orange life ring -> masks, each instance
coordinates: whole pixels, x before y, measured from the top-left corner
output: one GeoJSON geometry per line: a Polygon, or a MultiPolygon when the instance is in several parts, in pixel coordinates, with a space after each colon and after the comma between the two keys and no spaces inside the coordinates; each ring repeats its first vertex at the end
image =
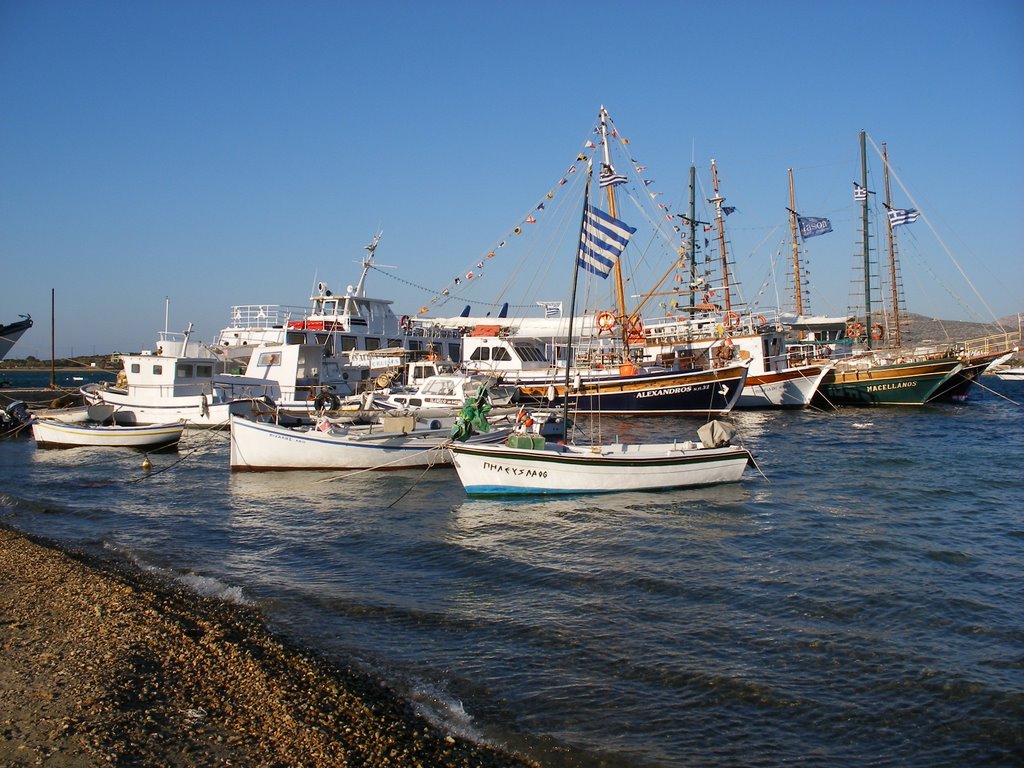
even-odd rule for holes
{"type": "Polygon", "coordinates": [[[723,324],[725,328],[731,330],[737,328],[740,323],[740,317],[736,312],[728,311],[723,316],[723,324]]]}
{"type": "Polygon", "coordinates": [[[871,330],[871,338],[874,340],[880,340],[884,338],[885,331],[883,325],[878,323],[872,325],[871,330]]]}
{"type": "Polygon", "coordinates": [[[863,337],[864,327],[862,323],[856,321],[848,324],[846,329],[848,337],[855,338],[863,337]]]}
{"type": "Polygon", "coordinates": [[[597,316],[596,321],[600,332],[607,332],[612,330],[616,324],[616,319],[614,314],[609,311],[602,311],[597,316]]]}
{"type": "Polygon", "coordinates": [[[757,322],[759,327],[767,326],[767,318],[763,315],[759,315],[755,318],[757,322]]]}

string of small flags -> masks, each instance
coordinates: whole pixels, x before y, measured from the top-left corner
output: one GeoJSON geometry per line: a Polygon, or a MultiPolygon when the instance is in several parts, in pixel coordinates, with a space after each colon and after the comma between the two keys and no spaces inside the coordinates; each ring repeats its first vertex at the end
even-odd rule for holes
{"type": "MultiPolygon", "coordinates": [[[[453,291],[471,281],[478,281],[483,278],[490,260],[496,258],[502,250],[527,227],[536,224],[544,215],[555,196],[585,164],[591,162],[599,145],[591,138],[584,141],[583,148],[559,180],[525,216],[484,254],[464,271],[452,277],[441,291],[434,291],[428,306],[420,307],[418,314],[423,315],[430,311],[429,305],[443,303],[453,298],[460,298],[453,291]]],[[[633,169],[642,182],[644,191],[663,213],[677,234],[682,231],[671,212],[671,206],[656,200],[664,193],[650,188],[655,184],[655,180],[642,177],[647,168],[627,153],[633,169]]],[[[611,138],[617,141],[624,147],[628,147],[630,142],[627,138],[621,136],[609,117],[611,125],[611,138]]],[[[629,178],[616,173],[612,178],[606,177],[609,183],[617,185],[627,183],[629,178]]],[[[600,134],[600,128],[596,123],[591,132],[592,136],[600,134]]]]}

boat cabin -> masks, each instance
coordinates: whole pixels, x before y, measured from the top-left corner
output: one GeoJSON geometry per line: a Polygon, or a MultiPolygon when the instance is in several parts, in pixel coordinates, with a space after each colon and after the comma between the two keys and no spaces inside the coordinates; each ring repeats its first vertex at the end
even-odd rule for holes
{"type": "Polygon", "coordinates": [[[310,401],[326,391],[341,396],[353,394],[355,382],[359,380],[359,372],[342,365],[335,359],[325,357],[323,347],[315,344],[280,344],[259,346],[254,349],[243,374],[224,374],[216,377],[215,384],[226,391],[231,399],[269,397],[282,406],[310,401]]]}

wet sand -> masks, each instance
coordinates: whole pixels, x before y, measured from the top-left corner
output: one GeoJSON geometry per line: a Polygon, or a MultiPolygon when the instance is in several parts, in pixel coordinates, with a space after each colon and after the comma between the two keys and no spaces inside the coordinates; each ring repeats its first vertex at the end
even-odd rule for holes
{"type": "Polygon", "coordinates": [[[200,596],[131,567],[73,552],[63,552],[49,543],[0,527],[0,765],[9,766],[364,766],[537,766],[532,761],[452,736],[430,724],[380,682],[354,669],[336,665],[276,638],[257,611],[200,596]]]}

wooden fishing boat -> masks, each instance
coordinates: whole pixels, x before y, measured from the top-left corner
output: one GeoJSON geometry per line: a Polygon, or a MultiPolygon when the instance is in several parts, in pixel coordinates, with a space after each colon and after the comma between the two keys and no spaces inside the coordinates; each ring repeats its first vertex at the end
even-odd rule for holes
{"type": "MultiPolygon", "coordinates": [[[[542,436],[527,432],[516,432],[504,444],[482,445],[455,442],[449,447],[460,479],[469,495],[516,494],[575,494],[641,491],[703,486],[740,481],[751,456],[746,449],[713,440],[636,444],[621,443],[574,445],[558,441],[548,441],[542,436]]],[[[700,429],[713,434],[723,435],[722,424],[713,420],[700,429]]]]}
{"type": "Polygon", "coordinates": [[[144,426],[116,425],[107,426],[95,424],[74,423],[46,420],[34,420],[32,424],[33,435],[38,447],[45,448],[99,447],[108,448],[132,448],[145,450],[176,449],[184,429],[184,422],[144,426]]]}
{"type": "MultiPolygon", "coordinates": [[[[336,423],[325,418],[315,425],[288,427],[276,423],[246,419],[232,415],[230,429],[230,467],[232,471],[271,471],[328,469],[337,470],[390,470],[433,467],[450,464],[452,460],[446,448],[450,441],[449,431],[440,420],[433,419],[424,424],[413,416],[383,417],[375,424],[336,423]]],[[[472,438],[471,441],[502,440],[510,430],[499,430],[472,438]]]]}

